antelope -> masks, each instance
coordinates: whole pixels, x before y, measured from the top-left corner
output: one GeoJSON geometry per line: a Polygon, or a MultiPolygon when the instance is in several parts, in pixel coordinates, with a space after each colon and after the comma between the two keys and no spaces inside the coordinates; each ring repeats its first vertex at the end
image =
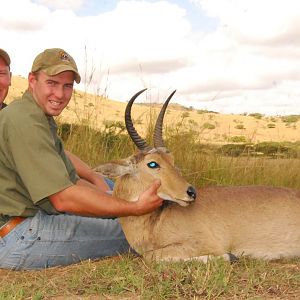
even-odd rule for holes
{"type": "Polygon", "coordinates": [[[135,250],[147,260],[161,260],[172,261],[196,259],[204,262],[213,257],[221,257],[230,261],[244,255],[265,260],[300,256],[300,190],[295,189],[263,186],[240,186],[206,187],[197,190],[183,178],[174,165],[174,161],[172,155],[165,146],[162,137],[163,118],[168,104],[175,91],[168,97],[159,114],[156,122],[153,139],[154,147],[150,147],[145,140],[140,137],[133,125],[131,117],[131,108],[134,101],[145,89],[133,96],[128,103],[125,112],[125,122],[128,133],[138,149],[137,153],[125,159],[98,166],[95,170],[107,176],[117,178],[115,184],[113,195],[131,201],[136,201],[139,194],[143,191],[157,178],[162,182],[157,194],[169,203],[147,215],[123,217],[119,219],[128,242],[135,250]]]}

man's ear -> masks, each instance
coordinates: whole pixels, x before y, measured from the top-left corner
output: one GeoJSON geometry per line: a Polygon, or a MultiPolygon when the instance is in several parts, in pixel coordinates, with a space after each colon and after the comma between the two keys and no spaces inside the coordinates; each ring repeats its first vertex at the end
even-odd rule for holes
{"type": "Polygon", "coordinates": [[[11,86],[12,72],[9,73],[10,77],[10,81],[9,86],[11,86]]]}
{"type": "Polygon", "coordinates": [[[118,177],[122,176],[126,174],[131,174],[133,173],[135,169],[135,165],[132,160],[131,157],[128,158],[115,161],[111,161],[111,162],[100,165],[95,168],[94,167],[94,171],[98,172],[105,176],[112,177],[118,177]]]}
{"type": "Polygon", "coordinates": [[[28,74],[29,91],[30,90],[32,90],[33,86],[33,85],[37,79],[36,75],[37,77],[37,75],[31,72],[28,74]]]}

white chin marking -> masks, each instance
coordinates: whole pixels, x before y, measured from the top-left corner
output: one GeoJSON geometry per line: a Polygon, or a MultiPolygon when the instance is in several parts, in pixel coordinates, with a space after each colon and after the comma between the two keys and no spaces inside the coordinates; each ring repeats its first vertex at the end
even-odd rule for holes
{"type": "Polygon", "coordinates": [[[183,200],[175,199],[171,197],[168,195],[162,193],[158,193],[158,196],[163,199],[166,200],[177,203],[178,204],[181,206],[188,206],[190,203],[183,200]]]}

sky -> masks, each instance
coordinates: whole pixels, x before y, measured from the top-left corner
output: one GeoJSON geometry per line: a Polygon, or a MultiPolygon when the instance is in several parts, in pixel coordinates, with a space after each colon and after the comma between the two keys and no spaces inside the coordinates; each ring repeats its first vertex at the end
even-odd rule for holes
{"type": "Polygon", "coordinates": [[[147,94],[141,98],[141,102],[157,102],[162,103],[173,90],[177,90],[172,101],[196,109],[203,109],[224,113],[261,113],[267,115],[279,115],[300,114],[300,0],[170,0],[166,1],[146,0],[8,0],[0,0],[0,47],[8,51],[12,60],[11,68],[14,75],[27,76],[35,56],[47,48],[62,48],[74,57],[82,77],[81,85],[75,85],[76,89],[85,90],[120,101],[127,101],[139,90],[147,88],[147,94]]]}

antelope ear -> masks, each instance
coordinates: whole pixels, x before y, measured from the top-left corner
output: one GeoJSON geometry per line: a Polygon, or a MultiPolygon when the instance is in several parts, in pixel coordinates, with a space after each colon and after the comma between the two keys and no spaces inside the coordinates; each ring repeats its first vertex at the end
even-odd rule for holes
{"type": "Polygon", "coordinates": [[[122,176],[126,174],[130,174],[134,172],[134,166],[133,162],[131,158],[126,158],[128,159],[123,159],[115,161],[111,161],[111,162],[100,165],[95,168],[94,167],[94,171],[98,172],[105,176],[112,177],[118,177],[122,176]]]}

